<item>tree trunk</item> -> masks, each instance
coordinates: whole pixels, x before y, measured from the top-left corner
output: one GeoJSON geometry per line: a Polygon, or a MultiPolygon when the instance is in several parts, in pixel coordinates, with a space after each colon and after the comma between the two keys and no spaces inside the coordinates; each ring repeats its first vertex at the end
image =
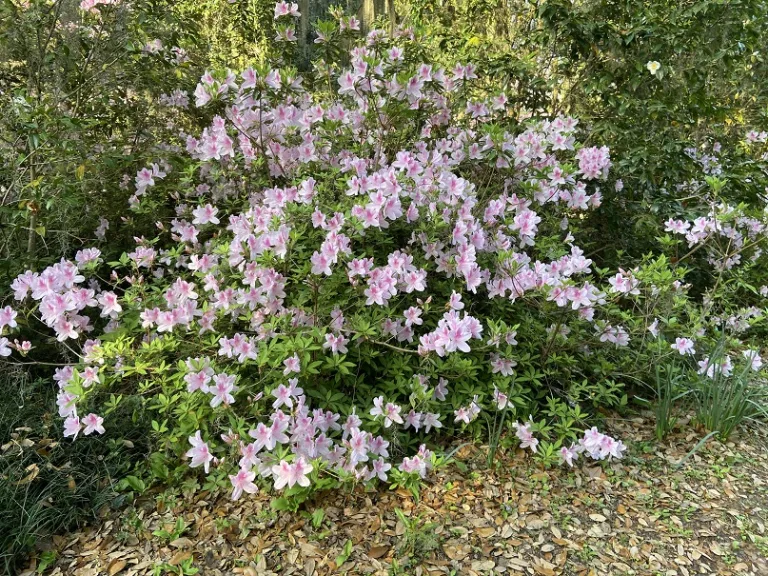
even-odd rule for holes
{"type": "Polygon", "coordinates": [[[298,37],[299,45],[301,53],[300,58],[302,62],[309,61],[310,57],[310,53],[309,53],[311,44],[310,35],[310,8],[311,0],[299,0],[299,11],[301,15],[299,23],[298,37]]]}
{"type": "Polygon", "coordinates": [[[388,21],[390,31],[394,28],[396,17],[394,4],[394,0],[362,0],[360,7],[358,11],[358,16],[361,22],[361,33],[366,34],[373,26],[375,19],[382,17],[386,17],[388,21]]]}
{"type": "MultiPolygon", "coordinates": [[[[328,9],[337,2],[333,0],[298,0],[299,10],[301,15],[298,27],[297,33],[300,50],[300,59],[303,65],[308,65],[311,58],[314,39],[312,27],[316,20],[328,18],[328,9]]],[[[356,13],[361,23],[361,34],[366,34],[373,26],[374,21],[378,18],[385,17],[388,21],[389,32],[393,31],[396,20],[394,0],[348,0],[346,12],[350,15],[356,13]]]]}
{"type": "Polygon", "coordinates": [[[333,0],[298,0],[300,16],[297,34],[300,52],[299,57],[299,63],[302,68],[309,67],[310,61],[312,57],[312,51],[314,44],[313,24],[319,19],[326,19],[328,16],[328,10],[334,2],[333,0]]]}

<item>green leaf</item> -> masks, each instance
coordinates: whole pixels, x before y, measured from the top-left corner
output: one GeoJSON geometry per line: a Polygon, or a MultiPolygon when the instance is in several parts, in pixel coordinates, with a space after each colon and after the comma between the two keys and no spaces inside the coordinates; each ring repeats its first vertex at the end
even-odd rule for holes
{"type": "Polygon", "coordinates": [[[290,502],[287,498],[282,497],[280,498],[273,499],[270,505],[273,510],[278,511],[292,511],[293,507],[290,502]]]}
{"type": "Polygon", "coordinates": [[[352,541],[348,539],[345,544],[342,552],[336,559],[337,568],[340,568],[348,559],[351,555],[352,551],[352,541]]]}

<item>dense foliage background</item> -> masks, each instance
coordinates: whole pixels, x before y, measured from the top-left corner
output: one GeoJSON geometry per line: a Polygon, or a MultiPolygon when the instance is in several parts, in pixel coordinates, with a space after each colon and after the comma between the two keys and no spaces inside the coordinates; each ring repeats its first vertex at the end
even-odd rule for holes
{"type": "MultiPolygon", "coordinates": [[[[535,120],[577,117],[579,146],[610,148],[611,169],[596,186],[603,205],[578,214],[568,211],[546,213],[536,255],[551,261],[565,254],[558,226],[563,215],[594,268],[594,283],[606,285],[619,271],[642,282],[642,295],[610,300],[605,317],[632,336],[627,351],[611,346],[591,357],[587,371],[578,342],[602,336],[578,331],[560,341],[561,308],[545,301],[519,315],[463,293],[471,314],[501,322],[485,326],[484,338],[517,330],[516,378],[492,382],[480,355],[431,364],[432,385],[447,371],[457,381],[453,409],[494,402],[494,384],[506,384],[516,415],[447,426],[454,433],[498,440],[507,424],[533,416],[545,465],[555,463],[559,450],[605,411],[634,409],[653,397],[661,438],[680,404],[695,399],[702,430],[722,432],[737,420],[721,413],[735,406],[751,419],[764,414],[764,383],[739,367],[735,384],[721,385],[732,373],[721,369],[693,395],[683,396],[685,382],[699,382],[694,357],[669,350],[676,337],[700,338],[710,366],[762,347],[767,276],[761,258],[768,180],[765,131],[768,127],[768,69],[765,52],[768,4],[754,0],[665,2],[440,0],[332,2],[299,1],[295,43],[274,41],[283,28],[272,1],[248,0],[81,2],[73,0],[1,0],[0,15],[0,306],[19,306],[9,285],[24,270],[41,270],[90,246],[98,246],[108,267],[90,270],[100,283],[113,267],[130,275],[128,254],[142,237],[162,249],[181,250],[155,223],[172,223],[188,189],[198,184],[200,163],[185,152],[183,135],[199,136],[227,106],[226,97],[201,107],[195,105],[197,84],[207,70],[221,83],[251,66],[265,73],[273,67],[305,78],[305,88],[319,101],[335,99],[340,75],[355,64],[352,48],[372,30],[396,33],[389,46],[405,45],[407,67],[426,62],[451,71],[457,63],[474,63],[478,79],[455,98],[454,125],[498,135],[523,133],[535,120]],[[138,210],[128,210],[138,171],[162,160],[171,175],[157,182],[138,210]],[[504,93],[508,101],[486,126],[467,120],[458,106],[504,93]],[[669,220],[693,223],[704,216],[720,223],[722,232],[692,243],[670,229],[669,220]],[[648,328],[657,317],[670,342],[650,339],[648,328]],[[318,33],[333,33],[334,42],[317,43],[318,33]],[[741,403],[713,396],[724,389],[741,403]],[[735,250],[732,240],[748,239],[735,250]]],[[[53,532],[92,517],[102,502],[123,503],[126,490],[141,491],[153,483],[196,485],[181,461],[188,436],[200,428],[175,411],[176,363],[194,352],[182,339],[130,357],[134,370],[163,366],[150,386],[139,375],[120,391],[120,405],[105,392],[92,402],[111,406],[109,434],[71,442],[61,437],[53,368],[78,361],[78,352],[31,322],[22,327],[34,349],[0,358],[2,459],[0,466],[0,551],[7,570],[53,532]]],[[[319,361],[323,332],[270,349],[258,371],[303,350],[319,386],[306,392],[323,407],[347,415],[348,369],[363,365],[363,376],[388,375],[389,387],[358,390],[365,402],[382,394],[408,402],[415,366],[399,342],[387,339],[390,355],[358,349],[345,359],[319,361]]],[[[213,187],[234,175],[248,191],[301,184],[310,173],[275,174],[265,162],[253,169],[226,165],[222,174],[203,174],[213,187]]],[[[345,282],[336,277],[289,292],[296,306],[316,298],[315,314],[329,316],[336,301],[353,301],[345,282]]],[[[291,215],[308,223],[293,258],[305,265],[283,271],[290,279],[310,276],[310,259],[325,237],[308,225],[312,210],[291,215]]],[[[490,161],[456,169],[487,195],[502,193],[506,180],[490,161]]],[[[415,142],[427,112],[393,108],[386,112],[403,121],[389,154],[415,142]]],[[[408,238],[409,226],[367,236],[368,253],[379,265],[408,238]]],[[[192,401],[182,406],[196,423],[245,429],[246,412],[227,418],[192,401]]],[[[315,176],[325,206],[350,211],[333,183],[339,174],[325,168],[315,176]]],[[[371,340],[381,339],[361,306],[356,330],[371,340]]],[[[455,284],[446,281],[435,289],[434,309],[442,309],[455,284]]],[[[221,205],[226,214],[237,213],[247,199],[245,192],[221,205]]],[[[402,434],[401,453],[413,455],[421,440],[402,434]]],[[[160,301],[172,278],[139,297],[160,301]]],[[[340,131],[338,145],[356,146],[354,135],[340,131]]],[[[228,471],[221,468],[208,487],[226,484],[228,471]]],[[[226,253],[226,238],[213,233],[209,241],[226,253]]],[[[278,379],[261,383],[268,395],[278,379]]],[[[439,236],[445,230],[426,228],[421,231],[439,236]]]]}

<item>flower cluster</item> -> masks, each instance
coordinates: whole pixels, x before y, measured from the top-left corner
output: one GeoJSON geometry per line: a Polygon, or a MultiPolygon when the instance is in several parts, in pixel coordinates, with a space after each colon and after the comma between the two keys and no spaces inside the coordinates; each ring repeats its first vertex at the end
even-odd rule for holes
{"type": "Polygon", "coordinates": [[[626,448],[621,440],[617,440],[608,435],[601,433],[597,428],[593,427],[585,431],[582,438],[577,443],[570,446],[561,448],[560,453],[563,462],[572,467],[573,461],[577,459],[580,454],[585,453],[595,460],[603,460],[612,458],[621,459],[626,448]]]}
{"type": "MultiPolygon", "coordinates": [[[[23,314],[0,308],[0,336],[37,319],[78,356],[77,364],[57,370],[59,412],[67,437],[105,432],[104,418],[91,411],[100,390],[140,391],[163,389],[153,405],[174,428],[173,438],[189,438],[188,464],[231,483],[234,498],[257,491],[257,481],[279,489],[306,488],[323,476],[363,482],[425,476],[437,459],[430,448],[439,430],[478,425],[483,409],[516,410],[538,394],[539,368],[563,349],[563,382],[588,372],[593,364],[607,371],[612,361],[579,362],[598,353],[611,360],[622,357],[647,327],[631,333],[632,307],[658,288],[645,282],[641,266],[601,271],[579,244],[580,226],[604,202],[600,188],[613,165],[607,147],[581,145],[576,119],[560,117],[513,123],[506,94],[488,88],[472,64],[458,63],[449,69],[411,59],[409,33],[374,30],[350,52],[349,66],[327,82],[305,82],[294,73],[269,66],[203,74],[192,96],[211,123],[194,134],[178,134],[185,153],[162,158],[126,178],[132,210],[141,211],[173,198],[173,215],[159,218],[157,238],[136,237],[136,246],[116,263],[103,263],[99,249],[88,248],[41,271],[26,271],[11,285],[23,314]],[[223,421],[230,428],[214,442],[223,421]]],[[[717,213],[691,221],[672,219],[666,226],[694,246],[726,238],[732,247],[722,268],[738,265],[741,250],[766,229],[762,222],[720,206],[717,213]]],[[[622,457],[625,445],[593,428],[560,455],[569,466],[583,452],[598,460],[622,457]]],[[[540,443],[560,441],[529,422],[512,425],[521,446],[541,455],[540,443]]],[[[274,9],[281,39],[291,41],[298,5],[280,1],[274,9]]],[[[685,357],[695,356],[694,339],[678,337],[671,347],[685,357]]],[[[338,31],[360,27],[354,19],[339,16],[338,31]]],[[[23,349],[1,338],[0,356],[23,349]]],[[[186,94],[172,93],[166,102],[186,106],[186,94]]],[[[656,321],[646,329],[661,339],[661,329],[656,321]]],[[[758,351],[744,358],[760,369],[758,351]]]]}

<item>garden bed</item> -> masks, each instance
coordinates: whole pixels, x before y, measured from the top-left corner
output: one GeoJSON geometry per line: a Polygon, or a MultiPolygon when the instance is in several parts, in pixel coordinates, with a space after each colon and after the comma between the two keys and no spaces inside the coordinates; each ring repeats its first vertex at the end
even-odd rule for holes
{"type": "MultiPolygon", "coordinates": [[[[572,469],[541,470],[523,452],[502,454],[494,471],[485,468],[483,447],[464,447],[457,455],[458,464],[434,472],[416,500],[407,492],[334,492],[322,495],[297,514],[271,512],[269,495],[264,493],[236,502],[201,491],[189,498],[164,494],[138,501],[136,509],[105,513],[102,525],[54,539],[57,561],[45,574],[86,576],[190,573],[259,575],[394,574],[441,575],[538,574],[542,575],[667,574],[759,575],[768,573],[768,463],[765,458],[768,438],[763,430],[744,430],[725,445],[713,439],[679,467],[675,467],[699,441],[695,433],[675,433],[663,446],[654,442],[652,423],[641,418],[610,420],[610,430],[628,442],[629,456],[601,467],[580,463],[572,469]]],[[[36,565],[32,564],[26,574],[33,575],[36,565]]]]}

